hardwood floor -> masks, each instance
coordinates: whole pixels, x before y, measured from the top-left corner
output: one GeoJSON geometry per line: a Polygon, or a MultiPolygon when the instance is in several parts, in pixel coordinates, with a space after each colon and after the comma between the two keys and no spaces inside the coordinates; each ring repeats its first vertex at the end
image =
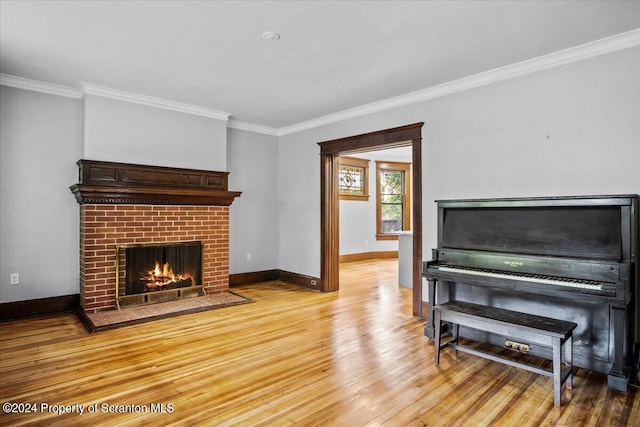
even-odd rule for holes
{"type": "Polygon", "coordinates": [[[0,401],[35,404],[33,413],[0,414],[0,425],[193,425],[240,426],[273,425],[353,426],[368,425],[408,426],[583,425],[640,425],[640,400],[636,388],[625,394],[607,389],[605,376],[581,369],[575,371],[573,391],[563,391],[562,408],[553,407],[552,379],[461,353],[457,359],[449,350],[443,351],[439,368],[433,365],[433,345],[423,334],[423,321],[411,316],[411,290],[396,286],[396,260],[385,260],[342,264],[340,292],[325,294],[276,282],[251,284],[233,290],[256,301],[252,303],[112,330],[88,334],[75,315],[67,314],[0,323],[0,401]],[[83,413],[55,414],[56,405],[84,405],[83,413]],[[156,404],[163,404],[164,412],[152,412],[156,404]]]}

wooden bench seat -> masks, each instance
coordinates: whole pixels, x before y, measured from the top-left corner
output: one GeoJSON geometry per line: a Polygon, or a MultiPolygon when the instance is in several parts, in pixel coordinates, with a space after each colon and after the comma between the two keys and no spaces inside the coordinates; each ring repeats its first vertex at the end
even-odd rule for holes
{"type": "Polygon", "coordinates": [[[577,325],[576,323],[481,305],[458,301],[453,301],[434,306],[435,346],[435,364],[439,365],[440,349],[449,346],[457,351],[461,351],[540,374],[553,377],[554,389],[554,406],[561,406],[561,388],[564,383],[567,389],[572,389],[572,370],[573,344],[572,333],[577,325]],[[552,348],[553,353],[553,367],[550,371],[528,364],[458,344],[459,325],[494,333],[514,341],[543,346],[552,348]],[[452,337],[450,341],[442,343],[441,338],[442,321],[452,323],[452,337]],[[564,352],[565,366],[564,372],[562,368],[562,356],[564,352]]]}

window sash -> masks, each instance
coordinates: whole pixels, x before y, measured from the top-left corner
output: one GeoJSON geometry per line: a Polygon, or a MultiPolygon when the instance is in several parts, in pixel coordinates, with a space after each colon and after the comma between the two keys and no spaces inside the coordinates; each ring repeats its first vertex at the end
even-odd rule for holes
{"type": "Polygon", "coordinates": [[[358,158],[341,156],[339,159],[338,182],[338,191],[340,200],[346,200],[367,201],[369,198],[368,172],[369,168],[369,160],[358,158]]]}
{"type": "Polygon", "coordinates": [[[364,194],[364,180],[365,170],[364,168],[348,166],[341,166],[339,172],[339,189],[341,193],[354,194],[364,194]]]}
{"type": "Polygon", "coordinates": [[[376,162],[377,182],[377,207],[376,218],[377,216],[376,235],[378,240],[394,240],[398,238],[396,232],[410,230],[410,175],[410,163],[390,162],[376,162]]]}

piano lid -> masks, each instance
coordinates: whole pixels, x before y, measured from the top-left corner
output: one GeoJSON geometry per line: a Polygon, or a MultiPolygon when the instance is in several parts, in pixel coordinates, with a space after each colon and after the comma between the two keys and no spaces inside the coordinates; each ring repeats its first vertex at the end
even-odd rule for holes
{"type": "Polygon", "coordinates": [[[635,194],[628,194],[626,195],[593,195],[571,196],[532,197],[510,198],[467,199],[436,200],[437,206],[446,207],[517,207],[554,206],[570,206],[607,205],[624,206],[632,204],[639,196],[635,194]]]}
{"type": "Polygon", "coordinates": [[[479,200],[456,200],[438,201],[439,215],[439,229],[438,244],[439,248],[497,252],[619,261],[625,259],[624,241],[625,229],[622,208],[632,206],[631,200],[638,196],[582,196],[567,198],[491,199],[479,200]]]}

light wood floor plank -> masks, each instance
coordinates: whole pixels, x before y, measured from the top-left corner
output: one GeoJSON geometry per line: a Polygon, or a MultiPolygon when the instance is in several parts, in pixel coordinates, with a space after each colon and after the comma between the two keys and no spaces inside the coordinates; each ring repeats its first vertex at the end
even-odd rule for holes
{"type": "MultiPolygon", "coordinates": [[[[625,394],[608,390],[606,376],[576,368],[573,391],[564,392],[562,408],[554,408],[552,379],[462,353],[457,357],[449,350],[443,351],[440,366],[433,365],[433,344],[423,334],[424,321],[411,316],[411,290],[397,287],[397,260],[372,260],[341,265],[341,291],[325,294],[277,282],[260,283],[235,288],[238,293],[253,299],[253,303],[89,334],[74,315],[64,314],[0,323],[0,401],[38,404],[38,413],[0,413],[0,425],[100,425],[333,426],[438,426],[639,425],[640,401],[636,388],[625,394]],[[86,405],[83,415],[41,412],[41,403],[86,405]],[[120,406],[136,405],[147,412],[102,412],[102,404],[120,406]],[[150,413],[151,404],[172,404],[172,413],[150,413]],[[98,404],[96,413],[87,412],[87,406],[98,404]]],[[[547,368],[549,362],[536,360],[547,368]]]]}

